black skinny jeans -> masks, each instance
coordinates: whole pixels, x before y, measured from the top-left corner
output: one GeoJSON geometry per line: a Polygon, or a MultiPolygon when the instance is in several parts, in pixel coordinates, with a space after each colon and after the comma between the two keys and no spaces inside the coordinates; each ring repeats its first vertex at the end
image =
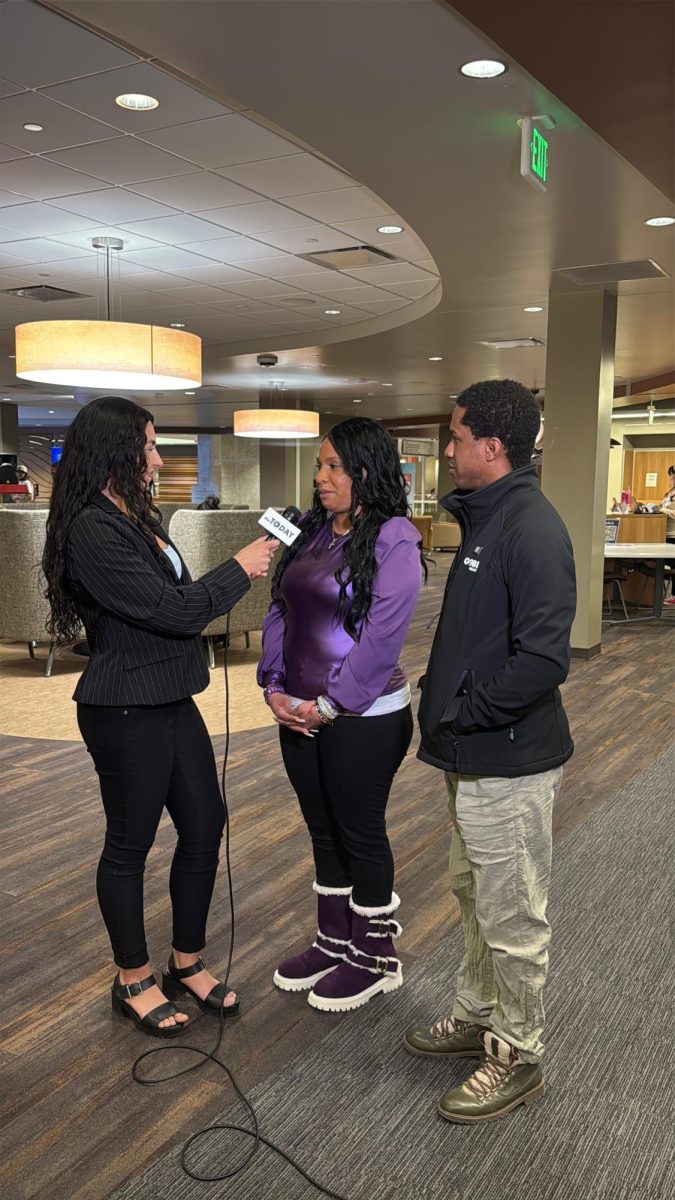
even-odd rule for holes
{"type": "Polygon", "coordinates": [[[339,717],[333,725],[323,728],[311,739],[280,727],[282,755],[289,779],[297,795],[312,840],[317,882],[326,887],[353,887],[353,900],[361,906],[384,908],[391,902],[394,873],[393,858],[386,830],[385,811],[394,777],[410,745],[413,728],[410,706],[396,712],[372,717],[339,717]]]}
{"type": "Polygon", "coordinates": [[[143,914],[143,880],[146,858],[154,840],[163,809],[167,808],[179,836],[170,872],[170,893],[173,911],[173,947],[188,954],[202,951],[206,940],[206,923],[215,879],[225,816],[212,745],[198,708],[192,698],[154,707],[108,707],[79,704],[77,711],[79,728],[98,773],[107,824],[105,840],[97,875],[97,894],[117,965],[125,969],[143,966],[148,960],[143,914]]]}

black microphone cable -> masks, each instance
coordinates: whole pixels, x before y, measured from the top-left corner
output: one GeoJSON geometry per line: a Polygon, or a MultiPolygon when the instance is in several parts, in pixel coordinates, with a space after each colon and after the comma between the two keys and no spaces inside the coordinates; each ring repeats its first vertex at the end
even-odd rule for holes
{"type": "MultiPolygon", "coordinates": [[[[260,1148],[261,1143],[285,1160],[310,1184],[322,1195],[332,1200],[349,1200],[345,1196],[327,1189],[305,1171],[303,1167],[280,1147],[261,1133],[256,1111],[252,1103],[239,1086],[232,1070],[217,1054],[223,1038],[225,1021],[224,1006],[220,1005],[218,1037],[210,1051],[192,1045],[171,1043],[146,1050],[137,1057],[132,1066],[132,1078],[143,1086],[155,1086],[188,1074],[203,1067],[210,1061],[226,1072],[236,1094],[250,1115],[252,1123],[251,1127],[228,1123],[218,1123],[206,1126],[192,1134],[183,1145],[180,1157],[181,1167],[188,1177],[199,1182],[219,1182],[237,1176],[247,1168],[260,1148]],[[238,1132],[252,1139],[254,1144],[230,1170],[216,1174],[204,1174],[188,1164],[188,1151],[201,1139],[218,1130],[238,1132]],[[199,1055],[199,1060],[186,1067],[163,1076],[151,1077],[140,1074],[140,1064],[151,1056],[168,1051],[174,1053],[178,1051],[199,1055]]],[[[225,851],[230,914],[230,934],[224,993],[226,996],[233,956],[235,933],[235,913],[230,852],[230,824],[225,783],[230,741],[230,698],[228,668],[230,616],[228,612],[226,621],[224,653],[225,719],[225,741],[221,780],[221,791],[225,813],[225,851]]]]}

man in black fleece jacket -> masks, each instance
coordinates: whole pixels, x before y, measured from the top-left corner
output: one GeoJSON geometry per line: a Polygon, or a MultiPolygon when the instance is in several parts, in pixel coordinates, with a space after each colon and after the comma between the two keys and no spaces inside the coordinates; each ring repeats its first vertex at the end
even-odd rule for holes
{"type": "Polygon", "coordinates": [[[531,391],[515,381],[478,382],[461,394],[453,412],[445,455],[458,489],[440,501],[461,525],[462,540],[449,576],[427,671],[421,682],[419,758],[445,771],[453,829],[450,865],[453,890],[460,903],[465,943],[453,1011],[430,1027],[414,1027],[405,1032],[404,1045],[413,1053],[444,1057],[486,1056],[472,1076],[442,1096],[438,1110],[447,1120],[470,1123],[493,1118],[543,1095],[543,996],[551,931],[546,916],[552,845],[552,809],[573,745],[559,690],[569,670],[569,638],[576,602],[574,565],[570,540],[562,520],[541,492],[531,460],[541,421],[539,405],[531,391]]]}

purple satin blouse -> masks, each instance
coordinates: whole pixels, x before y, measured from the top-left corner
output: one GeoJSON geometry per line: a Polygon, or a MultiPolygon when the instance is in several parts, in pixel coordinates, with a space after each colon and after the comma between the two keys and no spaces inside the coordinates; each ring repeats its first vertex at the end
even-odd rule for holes
{"type": "Polygon", "coordinates": [[[257,675],[259,685],[280,684],[288,694],[307,700],[325,694],[334,706],[346,712],[364,713],[377,698],[404,687],[406,679],[399,657],[419,593],[421,576],[419,531],[404,517],[393,517],[381,526],[374,551],[378,569],[373,583],[372,604],[358,643],[336,622],[339,588],[334,576],[342,558],[343,539],[338,539],[332,549],[328,548],[333,535],[329,520],[298,553],[284,573],[278,597],[273,601],[263,625],[262,652],[257,675]]]}

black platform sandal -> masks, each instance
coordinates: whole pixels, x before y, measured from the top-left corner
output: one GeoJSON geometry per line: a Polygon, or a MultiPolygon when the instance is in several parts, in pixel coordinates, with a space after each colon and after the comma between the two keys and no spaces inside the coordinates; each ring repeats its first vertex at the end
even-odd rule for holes
{"type": "Polygon", "coordinates": [[[228,993],[225,989],[225,983],[217,983],[208,994],[205,999],[201,998],[183,981],[207,968],[203,960],[200,956],[195,964],[185,968],[179,968],[175,966],[171,954],[167,967],[162,970],[162,990],[175,1001],[185,994],[195,1000],[199,1007],[204,1013],[219,1016],[221,1008],[225,1019],[238,1014],[240,1007],[239,998],[232,1005],[224,1005],[223,1001],[228,993]]]}
{"type": "Polygon", "coordinates": [[[112,1009],[126,1018],[133,1019],[140,1030],[150,1036],[165,1038],[177,1037],[183,1033],[191,1022],[187,1021],[170,1026],[160,1026],[160,1022],[177,1015],[178,1009],[171,1003],[166,1002],[158,1006],[142,1017],[129,1005],[128,1000],[138,996],[157,983],[153,974],[140,981],[125,985],[120,982],[118,973],[111,987],[112,1009]]]}

